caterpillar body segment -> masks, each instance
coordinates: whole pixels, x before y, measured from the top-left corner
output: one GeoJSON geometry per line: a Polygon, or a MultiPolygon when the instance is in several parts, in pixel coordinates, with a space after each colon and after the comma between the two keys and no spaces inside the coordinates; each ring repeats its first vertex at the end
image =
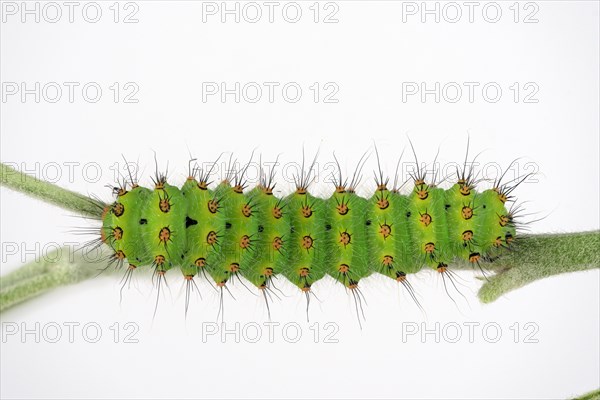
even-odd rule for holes
{"type": "Polygon", "coordinates": [[[141,219],[146,222],[141,224],[141,239],[145,244],[146,249],[152,260],[157,272],[163,273],[175,267],[181,267],[185,255],[187,244],[186,221],[188,206],[180,189],[174,186],[164,183],[154,189],[146,199],[142,210],[141,219]]]}
{"type": "Polygon", "coordinates": [[[220,208],[217,214],[216,226],[219,230],[213,231],[217,236],[216,240],[219,244],[219,251],[211,251],[209,266],[210,274],[219,286],[225,285],[229,280],[239,276],[244,271],[250,268],[250,262],[249,253],[257,230],[258,222],[253,214],[247,197],[241,188],[226,181],[219,184],[214,193],[220,208]]]}
{"type": "Polygon", "coordinates": [[[484,210],[479,206],[479,202],[475,191],[470,189],[463,183],[457,183],[447,190],[445,194],[447,222],[450,241],[452,247],[451,251],[461,259],[468,260],[470,255],[476,253],[480,252],[475,235],[477,230],[475,223],[479,217],[479,212],[484,210]]]}
{"type": "Polygon", "coordinates": [[[145,240],[142,239],[143,224],[148,222],[142,217],[142,213],[145,209],[147,200],[151,194],[151,190],[139,186],[135,186],[128,191],[123,189],[118,191],[116,200],[103,214],[103,226],[101,230],[101,234],[102,240],[113,248],[114,252],[114,259],[121,265],[126,258],[130,268],[135,268],[138,266],[148,265],[152,263],[152,258],[146,246],[145,240]]]}
{"type": "Polygon", "coordinates": [[[213,190],[208,189],[207,181],[198,181],[193,177],[189,177],[181,189],[187,205],[186,227],[187,239],[187,251],[181,265],[182,272],[185,277],[193,277],[200,273],[206,276],[207,266],[211,263],[216,263],[216,256],[219,252],[220,248],[220,244],[218,240],[218,233],[221,227],[219,223],[217,214],[220,206],[216,198],[213,190]]]}
{"type": "Polygon", "coordinates": [[[395,191],[390,191],[384,186],[380,186],[373,196],[369,200],[369,210],[365,224],[367,229],[367,235],[372,256],[373,270],[396,280],[404,280],[407,274],[414,273],[421,269],[421,264],[414,256],[414,250],[407,221],[408,198],[395,191]]]}
{"type": "Polygon", "coordinates": [[[327,273],[345,286],[352,289],[356,287],[360,279],[370,275],[371,271],[365,216],[367,211],[368,200],[359,196],[355,192],[338,189],[326,202],[325,206],[329,213],[329,222],[326,227],[329,245],[329,251],[325,260],[327,273]]]}
{"type": "Polygon", "coordinates": [[[285,203],[273,195],[272,188],[260,185],[249,192],[248,196],[253,205],[252,212],[256,214],[260,223],[257,227],[256,238],[253,242],[253,251],[247,254],[250,258],[248,269],[242,271],[245,278],[257,287],[264,290],[270,289],[276,276],[281,274],[287,266],[287,253],[291,243],[291,232],[288,218],[284,217],[285,213],[285,203]]]}
{"type": "Polygon", "coordinates": [[[483,211],[481,217],[477,219],[477,225],[478,239],[480,242],[481,254],[488,256],[497,256],[502,248],[507,248],[516,234],[516,229],[513,220],[512,213],[505,208],[505,199],[501,193],[494,189],[487,189],[477,196],[482,204],[483,211]]]}
{"type": "Polygon", "coordinates": [[[308,292],[314,282],[323,278],[326,272],[325,261],[328,257],[330,241],[327,229],[328,219],[326,201],[309,194],[304,188],[300,188],[285,199],[290,228],[290,235],[289,245],[286,250],[287,255],[286,265],[282,272],[284,276],[303,291],[308,292]]]}
{"type": "Polygon", "coordinates": [[[433,187],[423,183],[415,185],[413,192],[409,196],[407,211],[408,226],[412,239],[413,249],[421,265],[436,269],[440,263],[447,264],[452,260],[453,256],[450,251],[448,243],[448,233],[444,200],[444,190],[439,188],[433,187]]]}

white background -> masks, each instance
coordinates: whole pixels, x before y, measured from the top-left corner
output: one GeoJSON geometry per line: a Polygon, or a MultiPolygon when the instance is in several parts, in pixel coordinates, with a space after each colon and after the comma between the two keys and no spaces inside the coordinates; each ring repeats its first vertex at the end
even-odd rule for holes
{"type": "MultiPolygon", "coordinates": [[[[303,145],[310,156],[320,147],[319,176],[312,190],[325,197],[332,188],[325,180],[334,150],[345,171],[351,172],[361,155],[376,143],[382,155],[384,170],[390,175],[410,136],[422,161],[432,162],[439,146],[441,163],[462,161],[470,134],[472,156],[483,151],[477,161],[505,168],[518,156],[521,168],[534,166],[539,173],[515,192],[532,219],[544,218],[528,227],[534,233],[599,229],[598,2],[547,1],[517,4],[517,21],[513,2],[499,2],[502,15],[497,23],[485,21],[496,17],[485,1],[478,4],[469,23],[468,7],[459,2],[463,17],[453,24],[454,10],[439,2],[440,22],[432,15],[403,13],[422,3],[379,1],[338,1],[333,5],[319,4],[319,23],[314,23],[314,2],[299,2],[303,15],[296,24],[284,20],[281,2],[271,24],[262,1],[263,18],[254,24],[230,15],[223,24],[219,15],[204,15],[202,2],[137,1],[133,6],[119,3],[119,22],[115,23],[113,2],[101,3],[102,16],[96,24],[84,20],[81,2],[69,23],[68,8],[59,2],[62,18],[53,24],[54,11],[40,3],[40,20],[24,15],[2,2],[0,75],[3,86],[1,109],[1,159],[77,191],[110,200],[108,185],[114,182],[113,164],[124,155],[144,168],[142,183],[148,185],[155,151],[163,169],[168,161],[170,181],[180,184],[186,177],[189,151],[202,162],[212,161],[226,151],[245,161],[254,147],[269,162],[280,153],[282,163],[300,163],[303,145]],[[280,83],[272,103],[265,92],[257,103],[211,95],[203,102],[203,82],[280,83]],[[71,104],[66,87],[57,103],[48,102],[55,92],[30,96],[10,95],[6,90],[24,82],[28,88],[53,82],[78,82],[71,104]],[[439,98],[402,95],[411,82],[426,82],[428,88],[453,82],[463,86],[462,98],[453,104],[454,91],[439,98]],[[295,81],[304,91],[296,104],[282,98],[281,86],[295,81]],[[83,99],[80,88],[93,81],[104,91],[96,104],[83,99]],[[480,92],[487,82],[501,87],[503,96],[495,103],[480,92]],[[337,84],[336,103],[323,102],[323,84],[337,84]],[[126,82],[137,84],[136,103],[124,103],[126,82]],[[533,103],[524,101],[526,83],[538,88],[533,103]],[[464,81],[479,83],[470,102],[464,81]],[[310,86],[319,81],[322,92],[316,104],[310,86]],[[102,174],[98,179],[84,174],[99,164],[102,174]],[[110,87],[116,81],[122,89],[116,103],[110,87]],[[121,21],[137,7],[135,24],[121,21]],[[516,82],[521,90],[516,103],[511,86],[516,82]],[[337,23],[322,22],[334,10],[337,23]],[[56,164],[63,166],[56,180],[56,164]]],[[[77,285],[61,288],[2,314],[2,322],[30,328],[56,323],[63,326],[63,337],[57,344],[10,336],[1,345],[1,394],[3,398],[196,397],[567,398],[599,387],[599,270],[555,277],[531,284],[488,305],[480,305],[475,295],[480,283],[473,272],[461,272],[463,298],[454,292],[458,307],[446,296],[439,275],[426,270],[412,280],[427,314],[425,318],[397,283],[375,276],[360,282],[368,303],[362,331],[357,325],[352,297],[328,279],[313,287],[322,302],[311,302],[311,324],[305,323],[304,298],[290,285],[279,284],[289,297],[272,305],[273,321],[280,324],[269,344],[264,302],[238,285],[225,300],[227,328],[254,322],[263,328],[259,343],[215,335],[202,342],[202,324],[215,322],[219,297],[202,284],[203,300],[193,299],[185,321],[180,277],[175,270],[168,274],[170,286],[152,323],[155,295],[148,275],[139,274],[120,305],[118,275],[104,275],[77,285]],[[88,343],[76,327],[73,344],[68,342],[66,323],[98,323],[104,334],[97,344],[88,343]],[[112,324],[137,323],[136,343],[113,343],[112,324]],[[280,330],[288,322],[303,330],[299,343],[289,343],[280,330]],[[408,328],[434,329],[439,322],[442,336],[405,336],[408,328]],[[336,323],[338,343],[324,343],[326,322],[336,323]],[[495,344],[481,330],[486,322],[503,331],[495,344]],[[525,324],[539,328],[527,344],[525,324]],[[467,323],[478,323],[470,344],[467,323]],[[309,325],[320,323],[318,344],[309,325]],[[461,327],[462,337],[452,344],[456,326],[461,327]],[[515,341],[514,324],[519,323],[519,338],[515,341]]],[[[98,224],[1,188],[1,242],[19,244],[21,253],[1,257],[3,274],[36,257],[25,249],[42,254],[53,244],[81,240],[72,230],[98,224]]],[[[371,156],[359,192],[367,194],[373,189],[371,156]]],[[[293,186],[280,175],[278,188],[287,193],[293,186]]],[[[403,159],[413,161],[408,150],[403,159]]]]}

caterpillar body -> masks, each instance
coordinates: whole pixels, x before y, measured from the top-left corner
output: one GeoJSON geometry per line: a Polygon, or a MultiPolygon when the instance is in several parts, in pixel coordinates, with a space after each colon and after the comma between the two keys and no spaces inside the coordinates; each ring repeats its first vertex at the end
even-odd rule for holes
{"type": "Polygon", "coordinates": [[[305,293],[308,303],[312,284],[328,275],[352,291],[356,301],[360,301],[359,281],[376,272],[402,283],[418,304],[407,277],[425,268],[431,268],[445,275],[451,274],[449,267],[455,260],[464,260],[481,269],[481,264],[495,259],[512,246],[516,233],[513,210],[505,207],[516,185],[501,184],[502,177],[494,182],[494,187],[477,193],[473,169],[458,170],[456,182],[446,190],[426,181],[427,174],[417,167],[411,192],[403,195],[395,185],[390,189],[380,170],[375,192],[367,199],[356,194],[356,173],[349,185],[340,175],[335,180],[335,189],[329,198],[320,198],[308,192],[313,164],[296,178],[296,191],[284,197],[274,195],[273,173],[268,176],[261,171],[260,184],[247,191],[243,170],[229,176],[215,187],[210,189],[209,172],[191,168],[189,176],[181,188],[168,184],[166,176],[157,172],[152,190],[138,185],[134,179],[115,188],[116,200],[105,208],[102,216],[101,241],[113,248],[110,263],[127,266],[127,277],[137,268],[150,265],[160,281],[168,270],[179,268],[190,289],[195,276],[202,275],[222,290],[229,282],[243,277],[261,291],[267,301],[267,291],[272,291],[274,277],[283,276],[305,293]]]}

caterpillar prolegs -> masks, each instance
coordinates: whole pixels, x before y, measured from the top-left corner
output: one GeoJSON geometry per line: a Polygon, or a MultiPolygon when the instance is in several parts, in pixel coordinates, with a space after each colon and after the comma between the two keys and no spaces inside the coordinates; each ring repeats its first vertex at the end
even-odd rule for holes
{"type": "Polygon", "coordinates": [[[328,275],[350,290],[357,304],[362,301],[358,282],[375,272],[402,283],[420,307],[411,287],[409,277],[424,268],[433,268],[453,282],[450,267],[456,260],[464,260],[483,271],[482,264],[493,260],[512,247],[516,234],[515,209],[507,209],[507,202],[513,201],[511,193],[522,180],[502,183],[504,175],[496,179],[491,189],[476,191],[477,176],[466,161],[462,169],[457,169],[455,181],[447,190],[437,186],[435,172],[429,180],[425,169],[418,166],[411,175],[412,188],[404,195],[396,180],[391,188],[380,167],[375,179],[377,186],[371,197],[363,198],[356,193],[364,157],[350,182],[339,173],[335,178],[333,193],[326,199],[308,193],[315,161],[295,178],[295,192],[283,197],[276,196],[273,170],[269,175],[262,170],[259,184],[248,190],[244,168],[229,173],[221,183],[211,188],[211,172],[193,166],[181,188],[168,184],[166,175],[156,172],[151,189],[140,186],[132,176],[114,189],[116,200],[104,209],[100,240],[112,248],[111,263],[121,266],[127,265],[126,280],[138,267],[151,266],[159,284],[170,269],[179,269],[187,283],[186,311],[190,292],[195,286],[194,277],[203,276],[222,292],[230,282],[243,278],[261,291],[266,301],[274,289],[274,279],[283,276],[305,293],[308,307],[313,283],[328,275]]]}

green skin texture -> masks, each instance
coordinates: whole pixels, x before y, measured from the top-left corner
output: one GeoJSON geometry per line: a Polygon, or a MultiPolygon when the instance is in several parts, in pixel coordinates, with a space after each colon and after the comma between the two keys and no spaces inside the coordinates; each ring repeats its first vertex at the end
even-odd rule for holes
{"type": "Polygon", "coordinates": [[[112,260],[119,262],[118,255],[120,251],[127,257],[128,264],[136,267],[150,264],[152,259],[144,244],[144,241],[140,240],[142,232],[142,225],[140,225],[141,213],[145,207],[147,200],[151,195],[151,191],[142,187],[138,187],[131,190],[122,196],[118,196],[118,199],[104,215],[103,224],[103,233],[106,239],[115,252],[112,260]],[[114,232],[117,227],[122,229],[122,239],[117,241],[114,237],[114,232]]]}
{"type": "Polygon", "coordinates": [[[286,206],[284,210],[284,217],[288,217],[290,226],[289,243],[284,249],[288,258],[288,265],[284,267],[282,274],[289,280],[303,290],[308,291],[313,283],[325,276],[326,271],[325,262],[328,242],[326,232],[327,217],[325,200],[306,194],[293,193],[286,198],[286,206]]]}
{"type": "Polygon", "coordinates": [[[330,253],[325,261],[327,266],[327,273],[348,287],[355,287],[359,280],[369,275],[371,271],[369,267],[368,235],[365,218],[368,200],[358,196],[354,193],[349,192],[343,193],[336,192],[326,203],[329,212],[331,228],[328,232],[333,239],[330,253]]]}
{"type": "Polygon", "coordinates": [[[515,229],[500,195],[492,189],[479,193],[461,182],[446,190],[418,182],[407,196],[380,186],[371,198],[365,199],[341,187],[328,199],[318,198],[301,189],[280,200],[264,187],[257,187],[244,194],[241,187],[223,181],[214,189],[208,189],[206,184],[190,177],[180,190],[164,182],[153,190],[137,187],[127,192],[122,191],[103,215],[103,239],[114,251],[114,261],[135,266],[151,265],[160,274],[177,267],[188,280],[201,273],[211,277],[218,286],[223,286],[241,275],[258,288],[265,289],[279,276],[283,276],[307,293],[313,284],[327,274],[349,288],[356,288],[359,281],[375,272],[400,280],[427,267],[444,272],[446,267],[457,259],[467,260],[474,265],[499,255],[515,235],[515,229]],[[123,233],[120,237],[113,234],[117,228],[123,233]]]}
{"type": "Polygon", "coordinates": [[[287,257],[284,247],[291,239],[289,219],[284,217],[283,202],[271,193],[269,194],[257,187],[252,190],[247,196],[253,200],[253,218],[258,218],[264,222],[260,225],[262,232],[254,241],[257,251],[252,253],[245,253],[248,257],[248,262],[249,266],[245,276],[251,283],[258,287],[266,287],[277,275],[282,273],[287,267],[287,257]],[[278,249],[274,247],[274,241],[281,242],[281,247],[278,249]],[[282,210],[279,212],[273,212],[273,210],[282,210]]]}
{"type": "MultiPolygon", "coordinates": [[[[493,302],[507,293],[541,279],[556,275],[600,268],[600,231],[585,232],[521,235],[515,243],[516,251],[510,251],[494,262],[486,264],[486,269],[496,272],[482,285],[478,295],[483,304],[493,302]]],[[[85,257],[85,252],[76,251],[66,245],[47,257],[27,263],[14,271],[0,276],[0,313],[8,309],[62,285],[72,284],[98,275],[98,261],[85,257]]],[[[25,174],[4,163],[0,163],[0,185],[58,206],[67,211],[99,220],[104,219],[106,238],[110,233],[110,206],[99,201],[25,174]]],[[[377,235],[381,223],[385,223],[387,217],[399,222],[409,198],[392,192],[378,190],[368,202],[368,218],[372,223],[367,228],[369,239],[370,257],[379,260],[393,250],[401,255],[401,259],[394,259],[394,264],[399,264],[408,273],[417,272],[409,270],[410,266],[418,265],[411,252],[405,251],[403,246],[412,244],[408,224],[399,224],[395,230],[396,234],[385,240],[377,235]],[[383,198],[389,200],[388,207],[383,211],[375,204],[383,198]]],[[[274,218],[269,215],[274,206],[285,206],[285,202],[271,195],[259,196],[262,190],[258,187],[249,192],[262,221],[270,222],[263,228],[263,234],[258,237],[259,243],[270,243],[266,238],[276,235],[288,241],[290,229],[288,218],[274,218]]],[[[273,252],[273,257],[266,251],[255,253],[255,262],[247,273],[247,278],[258,286],[271,280],[287,266],[287,254],[283,251],[273,252]],[[276,274],[261,280],[260,276],[268,265],[274,265],[276,274]]],[[[399,268],[375,264],[372,269],[393,278],[399,268]]],[[[141,256],[149,260],[138,265],[150,265],[152,261],[141,242],[135,241],[131,243],[141,256]]],[[[183,271],[196,269],[189,266],[195,259],[192,247],[188,245],[188,255],[192,261],[184,261],[181,267],[183,271]]],[[[205,201],[188,200],[188,213],[192,212],[195,203],[200,211],[204,210],[205,201]]],[[[473,269],[473,264],[458,260],[451,267],[458,269],[473,269]]],[[[196,190],[197,182],[190,180],[184,184],[182,191],[196,190]]],[[[100,248],[102,255],[111,254],[114,260],[115,250],[107,245],[100,248]]],[[[197,240],[191,225],[187,230],[188,241],[197,240]]],[[[450,198],[459,188],[455,186],[446,192],[450,198]]],[[[209,227],[213,223],[206,219],[199,227],[209,227]]],[[[446,213],[449,220],[461,214],[446,213]]],[[[139,189],[140,193],[151,193],[149,189],[139,189]]],[[[128,201],[134,197],[135,190],[131,190],[128,201]]],[[[127,210],[142,210],[134,205],[127,210]]],[[[459,232],[451,223],[448,228],[459,232]]],[[[135,237],[135,227],[132,234],[125,237],[135,237]]],[[[464,249],[458,240],[458,249],[464,249]]],[[[135,253],[133,249],[130,258],[134,258],[135,253]]]]}

